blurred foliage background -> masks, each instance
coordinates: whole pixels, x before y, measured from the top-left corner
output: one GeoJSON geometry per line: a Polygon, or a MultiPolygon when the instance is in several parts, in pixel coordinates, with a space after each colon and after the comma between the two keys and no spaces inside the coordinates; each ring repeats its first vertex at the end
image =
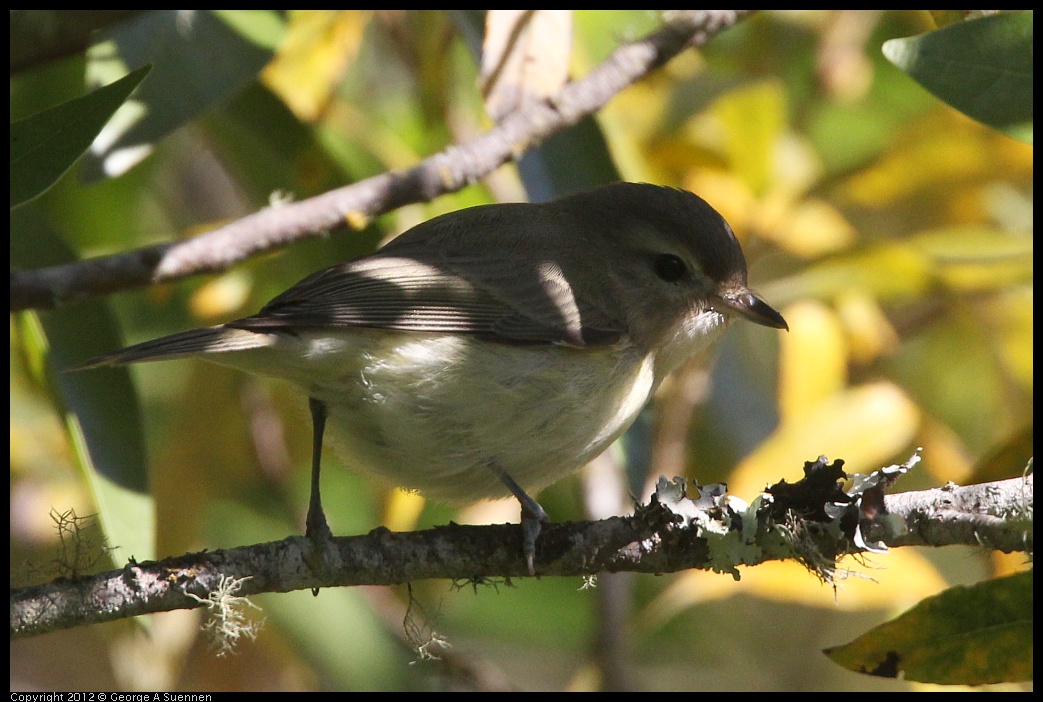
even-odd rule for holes
{"type": "MultiPolygon", "coordinates": [[[[789,320],[789,334],[737,323],[716,352],[674,377],[617,451],[541,494],[554,521],[621,513],[662,474],[728,484],[731,493],[749,501],[769,482],[799,479],[803,462],[825,454],[859,473],[904,460],[922,446],[923,463],[897,486],[906,490],[1019,476],[1032,453],[1032,148],[952,110],[883,58],[884,41],[934,30],[946,17],[919,11],[775,11],[758,13],[618,95],[600,114],[462,191],[395,211],[358,232],[340,232],[253,260],[226,273],[11,317],[11,585],[22,586],[55,577],[59,545],[51,511],[111,515],[115,552],[95,556],[97,570],[139,559],[274,540],[301,531],[307,502],[310,431],[305,399],[290,388],[196,361],[150,364],[88,382],[84,404],[122,428],[107,440],[148,490],[124,510],[83,468],[80,441],[104,441],[80,411],[82,426],[69,421],[48,374],[120,345],[247,315],[313,270],[364,252],[430,216],[481,203],[547,197],[613,177],[672,185],[698,192],[729,220],[747,251],[751,284],[789,320]]],[[[201,609],[69,631],[12,643],[12,690],[573,689],[909,689],[913,684],[860,676],[833,665],[820,653],[947,587],[1021,569],[1024,557],[949,548],[900,550],[847,565],[854,573],[834,591],[790,562],[746,569],[740,581],[710,573],[601,577],[595,590],[578,580],[547,578],[459,588],[446,582],[257,596],[263,630],[229,657],[216,657],[201,629],[201,609]],[[428,648],[443,659],[412,664],[433,629],[453,646],[428,648]]],[[[97,37],[88,52],[11,74],[11,120],[83,94],[150,60],[154,70],[142,84],[157,114],[128,137],[98,146],[43,196],[12,213],[12,260],[26,268],[188,237],[285,199],[299,200],[427,157],[488,128],[475,53],[483,32],[481,15],[435,11],[184,12],[138,13],[97,37]]],[[[334,533],[517,520],[513,500],[458,511],[374,486],[326,454],[323,492],[334,533]]],[[[567,68],[579,77],[619,45],[654,28],[661,19],[650,11],[575,11],[567,68]]]]}

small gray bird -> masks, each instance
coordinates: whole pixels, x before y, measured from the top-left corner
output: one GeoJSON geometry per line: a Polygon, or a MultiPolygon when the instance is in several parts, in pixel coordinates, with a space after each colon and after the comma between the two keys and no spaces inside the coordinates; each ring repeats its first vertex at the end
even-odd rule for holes
{"type": "Polygon", "coordinates": [[[314,428],[311,498],[306,524],[310,538],[322,543],[331,537],[321,504],[319,484],[320,456],[325,428],[348,465],[434,499],[459,504],[514,495],[521,503],[525,558],[534,573],[535,542],[547,514],[530,494],[583,467],[629,427],[667,374],[717,340],[730,320],[737,316],[771,328],[788,329],[783,317],[748,288],[746,259],[729,225],[709,204],[689,192],[648,184],[616,183],[541,204],[499,204],[479,206],[443,215],[412,228],[373,254],[333,266],[309,276],[269,302],[257,314],[222,325],[173,334],[91,359],[82,368],[191,357],[293,382],[309,396],[314,428]]]}

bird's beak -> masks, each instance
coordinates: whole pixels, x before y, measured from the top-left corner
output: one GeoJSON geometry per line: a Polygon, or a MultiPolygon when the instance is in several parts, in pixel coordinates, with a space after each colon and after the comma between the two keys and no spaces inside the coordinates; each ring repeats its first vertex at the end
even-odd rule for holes
{"type": "Polygon", "coordinates": [[[712,300],[713,305],[724,308],[718,311],[737,314],[754,323],[772,328],[789,330],[787,323],[780,313],[751,291],[743,287],[723,291],[712,300]]]}

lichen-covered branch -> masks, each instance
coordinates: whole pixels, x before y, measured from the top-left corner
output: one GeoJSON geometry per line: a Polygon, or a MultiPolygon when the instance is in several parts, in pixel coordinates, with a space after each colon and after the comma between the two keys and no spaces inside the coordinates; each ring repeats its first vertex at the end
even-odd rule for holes
{"type": "MultiPolygon", "coordinates": [[[[828,580],[837,560],[846,554],[914,544],[944,545],[963,544],[1005,551],[1032,551],[1032,476],[982,485],[887,495],[880,510],[874,497],[862,499],[883,483],[875,482],[863,493],[840,490],[841,463],[809,462],[806,479],[794,484],[779,483],[748,506],[707,487],[693,500],[682,481],[662,481],[651,504],[640,507],[634,515],[589,522],[546,524],[537,544],[537,573],[542,576],[583,576],[604,572],[664,573],[696,568],[738,574],[736,567],[783,559],[797,559],[828,580]],[[953,512],[963,515],[960,526],[951,529],[953,512]],[[856,546],[857,533],[862,533],[867,545],[856,546]]],[[[316,570],[312,542],[303,537],[129,565],[120,570],[11,590],[11,634],[14,638],[156,612],[199,607],[234,579],[237,598],[259,593],[358,585],[387,585],[433,578],[480,583],[485,578],[517,578],[528,574],[517,525],[469,526],[450,525],[420,532],[394,533],[382,528],[360,536],[336,538],[333,561],[316,570]]]]}

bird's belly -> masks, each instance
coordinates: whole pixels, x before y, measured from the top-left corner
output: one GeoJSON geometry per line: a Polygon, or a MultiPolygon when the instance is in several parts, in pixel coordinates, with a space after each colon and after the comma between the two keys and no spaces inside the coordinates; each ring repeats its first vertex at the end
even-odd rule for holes
{"type": "Polygon", "coordinates": [[[624,344],[590,350],[546,345],[516,346],[492,343],[455,335],[384,333],[364,330],[342,354],[325,347],[321,361],[304,367],[316,368],[313,378],[294,378],[328,406],[327,435],[347,466],[379,476],[387,482],[442,501],[458,504],[510,496],[498,473],[505,470],[524,490],[535,492],[588,463],[630,426],[656,385],[650,357],[643,357],[624,344]]]}

